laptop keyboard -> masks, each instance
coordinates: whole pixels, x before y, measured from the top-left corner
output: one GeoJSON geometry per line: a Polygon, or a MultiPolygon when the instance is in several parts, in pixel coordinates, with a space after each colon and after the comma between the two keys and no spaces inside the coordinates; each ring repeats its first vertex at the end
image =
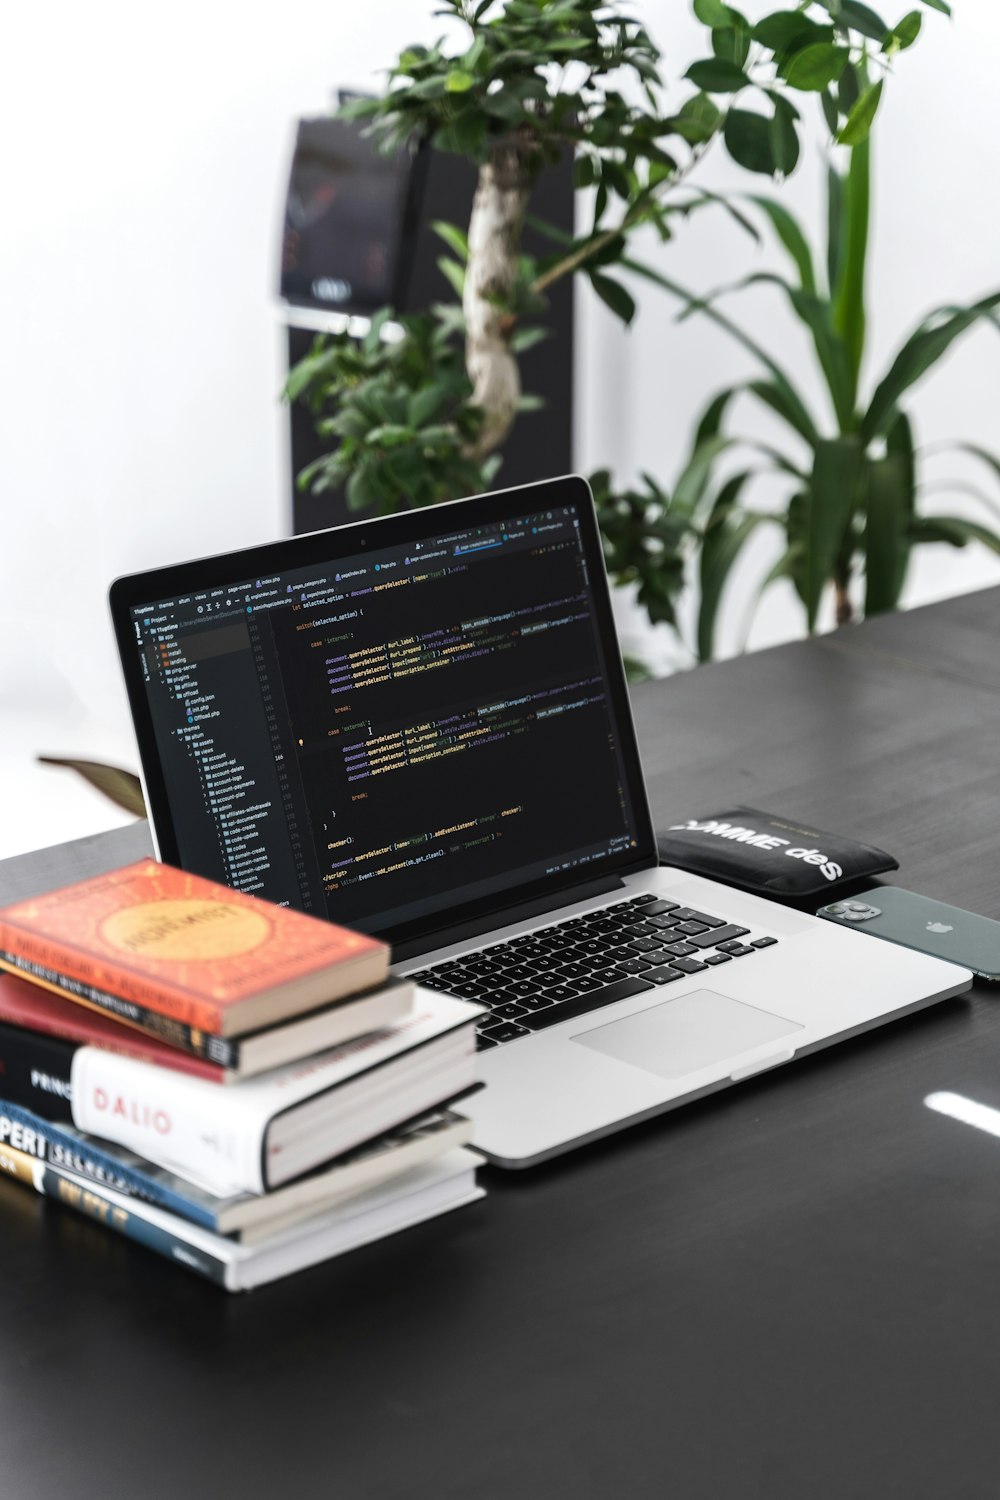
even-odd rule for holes
{"type": "Polygon", "coordinates": [[[476,1001],[490,1009],[477,1025],[477,1045],[482,1050],[507,1043],[604,1006],[751,955],[778,942],[771,936],[753,937],[748,929],[716,916],[646,893],[408,975],[423,987],[476,1001]]]}

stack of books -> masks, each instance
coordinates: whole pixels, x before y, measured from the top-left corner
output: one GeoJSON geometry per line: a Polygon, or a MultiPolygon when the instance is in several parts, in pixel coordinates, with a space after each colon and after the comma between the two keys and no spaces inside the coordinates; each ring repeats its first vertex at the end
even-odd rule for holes
{"type": "Polygon", "coordinates": [[[236,1292],[262,1284],[483,1196],[474,1179],[478,1158],[464,1148],[472,1127],[447,1107],[476,1087],[474,1024],[482,1008],[388,977],[389,951],[384,943],[145,859],[105,875],[0,910],[0,1169],[236,1292]]]}

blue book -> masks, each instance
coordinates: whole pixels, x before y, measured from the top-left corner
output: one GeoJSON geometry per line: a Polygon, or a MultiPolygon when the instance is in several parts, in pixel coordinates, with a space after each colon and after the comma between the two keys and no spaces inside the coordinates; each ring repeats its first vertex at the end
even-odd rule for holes
{"type": "Polygon", "coordinates": [[[0,1148],[9,1147],[61,1171],[67,1171],[83,1181],[165,1210],[212,1232],[251,1241],[289,1227],[468,1142],[472,1124],[443,1110],[348,1154],[315,1173],[264,1195],[245,1193],[222,1198],[121,1146],[84,1133],[69,1123],[44,1119],[22,1105],[0,1099],[0,1148]]]}

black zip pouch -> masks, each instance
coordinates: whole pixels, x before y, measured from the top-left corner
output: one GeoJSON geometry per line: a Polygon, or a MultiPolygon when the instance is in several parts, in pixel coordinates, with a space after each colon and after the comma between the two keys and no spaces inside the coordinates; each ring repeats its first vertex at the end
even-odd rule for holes
{"type": "Polygon", "coordinates": [[[898,867],[898,860],[882,849],[748,806],[738,806],[710,817],[684,820],[658,833],[657,840],[660,862],[761,895],[791,902],[808,902],[820,895],[827,901],[854,884],[898,867]]]}

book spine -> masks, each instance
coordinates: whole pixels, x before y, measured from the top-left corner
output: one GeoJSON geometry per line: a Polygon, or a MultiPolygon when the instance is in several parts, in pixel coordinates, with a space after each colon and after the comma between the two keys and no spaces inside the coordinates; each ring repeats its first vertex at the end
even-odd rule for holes
{"type": "Polygon", "coordinates": [[[0,1022],[0,1085],[4,1097],[13,1103],[22,1105],[45,1119],[73,1123],[71,1074],[73,1058],[79,1049],[78,1044],[63,1039],[25,1031],[0,1022]]]}
{"type": "Polygon", "coordinates": [[[188,1176],[219,1197],[241,1192],[264,1192],[262,1139],[270,1119],[265,1107],[249,1108],[236,1095],[238,1089],[217,1089],[172,1072],[89,1046],[79,1048],[73,1059],[71,1078],[73,1123],[84,1132],[116,1142],[182,1176],[188,1176]]]}
{"type": "Polygon", "coordinates": [[[0,1148],[0,1171],[32,1186],[40,1193],[72,1208],[220,1285],[227,1286],[227,1263],[200,1245],[191,1246],[181,1232],[175,1232],[164,1225],[148,1221],[110,1200],[97,1188],[78,1181],[60,1169],[35,1160],[32,1156],[15,1148],[0,1148]]]}
{"type": "Polygon", "coordinates": [[[3,948],[0,952],[0,965],[60,995],[92,1007],[157,1039],[222,1069],[234,1069],[239,1065],[239,1045],[219,1036],[205,1032],[148,1007],[75,978],[3,948]]]}
{"type": "Polygon", "coordinates": [[[45,1120],[30,1110],[0,1098],[0,1151],[9,1148],[70,1171],[77,1176],[163,1208],[213,1232],[219,1232],[217,1215],[199,1199],[186,1196],[161,1180],[155,1167],[148,1173],[115,1155],[114,1148],[106,1150],[98,1143],[69,1132],[56,1122],[45,1120]]]}
{"type": "Polygon", "coordinates": [[[62,944],[5,920],[0,920],[0,952],[11,965],[24,961],[91,987],[97,992],[113,995],[209,1034],[221,1034],[223,1024],[219,1006],[176,989],[165,980],[149,981],[122,966],[91,957],[67,944],[62,944]]]}
{"type": "Polygon", "coordinates": [[[175,1229],[133,1213],[109,1197],[96,1185],[91,1186],[77,1180],[63,1169],[42,1164],[36,1171],[36,1186],[43,1194],[69,1206],[96,1221],[219,1285],[227,1286],[227,1262],[200,1245],[192,1245],[184,1235],[182,1223],[175,1229]]]}

